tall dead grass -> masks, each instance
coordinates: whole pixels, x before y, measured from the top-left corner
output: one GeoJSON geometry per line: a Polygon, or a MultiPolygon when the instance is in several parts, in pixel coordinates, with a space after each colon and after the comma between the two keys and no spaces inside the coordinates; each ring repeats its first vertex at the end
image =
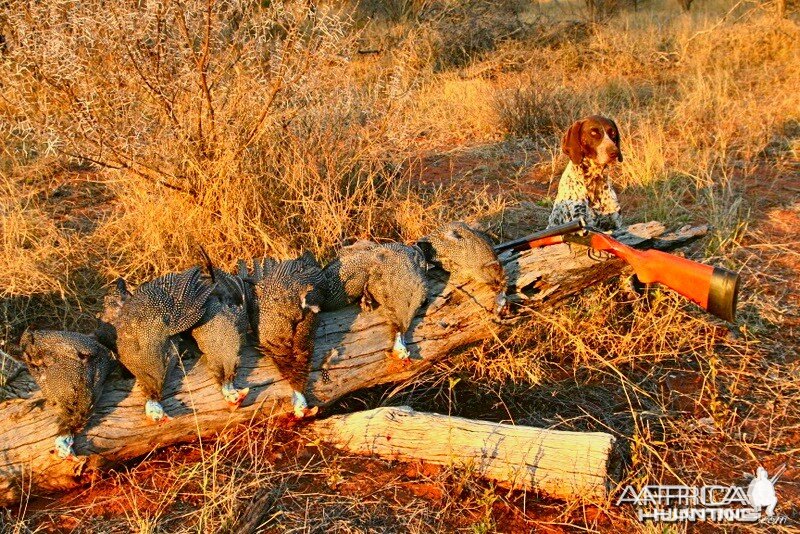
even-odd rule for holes
{"type": "MultiPolygon", "coordinates": [[[[587,23],[583,2],[518,3],[429,1],[336,3],[199,1],[180,3],[39,2],[14,0],[0,6],[0,31],[8,41],[0,57],[0,293],[4,343],[13,343],[26,325],[89,329],[106,284],[120,274],[135,282],[197,262],[200,243],[225,267],[237,258],[263,254],[288,255],[305,248],[326,259],[339,244],[354,238],[415,239],[446,219],[479,218],[500,231],[510,219],[522,219],[517,183],[536,170],[556,179],[566,161],[560,155],[560,135],[579,115],[610,114],[622,128],[624,161],[615,174],[627,220],[710,223],[714,230],[703,246],[688,252],[746,272],[739,338],[664,291],[633,299],[614,286],[602,287],[548,315],[537,314],[503,338],[467,351],[395,393],[395,399],[437,411],[547,426],[610,431],[626,446],[623,482],[736,480],[757,461],[781,462],[794,450],[796,364],[784,355],[798,349],[786,325],[795,308],[767,284],[797,285],[791,275],[766,273],[797,253],[792,243],[764,243],[763,198],[750,191],[796,172],[800,102],[800,29],[753,5],[709,0],[684,15],[671,3],[641,2],[638,10],[623,8],[605,24],[587,23]],[[508,175],[494,176],[480,169],[499,159],[510,161],[508,175]],[[465,160],[464,168],[435,167],[455,154],[465,160]]],[[[173,458],[167,468],[188,475],[159,496],[135,475],[128,481],[127,529],[142,531],[233,529],[237,500],[254,498],[260,485],[274,485],[265,521],[310,530],[361,528],[430,531],[455,525],[477,531],[503,530],[493,509],[501,503],[521,512],[530,527],[553,528],[564,523],[595,531],[610,528],[579,503],[537,504],[481,486],[462,473],[445,473],[428,479],[445,497],[435,502],[421,498],[364,500],[345,494],[352,467],[319,451],[304,465],[263,464],[265,436],[251,436],[236,445],[204,444],[202,459],[184,464],[173,458]],[[320,498],[320,490],[330,513],[311,505],[320,498]]],[[[608,503],[600,504],[612,526],[648,530],[608,503]]],[[[377,405],[389,391],[346,400],[349,406],[377,405]]],[[[408,481],[398,478],[385,483],[394,492],[408,481]]]]}

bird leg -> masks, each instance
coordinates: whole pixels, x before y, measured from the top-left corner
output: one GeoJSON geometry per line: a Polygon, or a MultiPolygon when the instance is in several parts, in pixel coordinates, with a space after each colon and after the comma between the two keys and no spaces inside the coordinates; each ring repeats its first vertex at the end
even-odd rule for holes
{"type": "Polygon", "coordinates": [[[234,386],[232,382],[226,382],[221,387],[222,394],[226,401],[234,407],[238,408],[249,392],[249,388],[237,389],[234,386]]]}
{"type": "Polygon", "coordinates": [[[159,402],[153,399],[148,399],[145,405],[145,415],[155,422],[162,424],[168,421],[171,417],[167,415],[162,406],[159,402]]]}
{"type": "Polygon", "coordinates": [[[64,434],[56,437],[54,441],[55,447],[55,454],[61,459],[73,460],[76,459],[74,452],[72,448],[74,441],[72,434],[64,434]]]}

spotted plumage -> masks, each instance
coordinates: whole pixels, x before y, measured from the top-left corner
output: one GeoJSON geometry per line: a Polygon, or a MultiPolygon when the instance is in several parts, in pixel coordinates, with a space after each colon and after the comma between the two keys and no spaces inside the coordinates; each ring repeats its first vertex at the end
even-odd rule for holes
{"type": "Polygon", "coordinates": [[[117,322],[117,340],[119,359],[134,376],[147,399],[145,410],[147,415],[156,422],[167,418],[160,404],[164,382],[177,360],[178,352],[172,336],[190,329],[198,323],[205,313],[205,304],[214,288],[201,280],[201,272],[197,266],[180,273],[170,273],[141,285],[123,303],[117,322]]]}
{"type": "Polygon", "coordinates": [[[86,425],[95,404],[101,395],[104,381],[115,364],[109,350],[89,336],[72,332],[39,330],[41,331],[26,331],[20,341],[23,357],[32,375],[41,389],[45,400],[58,408],[58,428],[59,434],[55,442],[55,451],[62,458],[73,457],[72,445],[73,435],[79,432],[86,425]]]}
{"type": "Polygon", "coordinates": [[[362,297],[372,263],[375,250],[380,245],[370,241],[361,240],[340,250],[338,256],[324,267],[322,272],[325,285],[325,296],[322,309],[329,311],[340,309],[357,301],[362,297]]]}
{"type": "Polygon", "coordinates": [[[192,335],[204,356],[207,369],[219,387],[224,398],[233,406],[238,407],[249,392],[249,388],[237,389],[234,384],[240,363],[240,351],[247,331],[248,323],[245,284],[241,278],[214,267],[203,249],[207,264],[208,273],[213,289],[205,304],[205,312],[201,320],[192,330],[192,335]]]}
{"type": "Polygon", "coordinates": [[[390,331],[391,353],[401,360],[406,361],[411,357],[405,342],[405,336],[417,311],[424,303],[427,297],[427,284],[425,274],[425,260],[418,248],[399,244],[382,245],[375,249],[362,299],[362,306],[370,310],[377,303],[379,311],[389,323],[390,331]]]}
{"type": "Polygon", "coordinates": [[[249,280],[252,285],[253,299],[250,309],[251,326],[258,336],[259,348],[262,353],[271,357],[282,376],[286,378],[293,390],[292,402],[296,416],[301,417],[316,414],[316,408],[309,409],[304,395],[309,373],[310,360],[313,353],[313,337],[317,314],[322,306],[324,279],[319,265],[311,254],[307,253],[299,258],[277,262],[273,260],[256,260],[249,280]]]}
{"type": "Polygon", "coordinates": [[[427,293],[425,273],[427,265],[424,255],[418,247],[395,243],[378,244],[370,241],[358,241],[352,245],[342,248],[338,256],[323,269],[326,293],[324,306],[326,310],[337,310],[360,299],[362,308],[371,309],[377,305],[389,324],[393,354],[402,360],[409,360],[409,353],[403,338],[416,312],[425,300],[427,293]]]}
{"type": "Polygon", "coordinates": [[[433,261],[440,263],[443,269],[450,273],[450,283],[457,286],[474,281],[487,287],[495,294],[495,311],[499,312],[504,307],[506,298],[507,278],[490,242],[481,234],[463,222],[451,222],[431,233],[427,240],[430,244],[433,251],[433,261]]]}
{"type": "Polygon", "coordinates": [[[415,270],[424,273],[427,271],[428,265],[422,250],[416,245],[406,245],[402,243],[394,242],[391,242],[380,245],[381,248],[391,250],[405,255],[413,265],[415,270]]]}
{"type": "Polygon", "coordinates": [[[394,242],[382,244],[364,240],[359,240],[353,244],[342,248],[337,257],[326,265],[322,271],[325,291],[323,309],[327,311],[335,311],[351,304],[362,298],[371,271],[375,263],[376,255],[380,250],[388,250],[405,255],[415,270],[424,273],[427,269],[427,262],[421,250],[417,247],[394,242]]]}

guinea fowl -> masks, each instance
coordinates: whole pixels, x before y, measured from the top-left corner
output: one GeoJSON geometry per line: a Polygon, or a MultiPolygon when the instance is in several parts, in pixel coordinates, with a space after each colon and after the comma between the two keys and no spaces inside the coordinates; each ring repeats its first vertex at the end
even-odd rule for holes
{"type": "Polygon", "coordinates": [[[471,281],[474,281],[487,287],[495,293],[495,312],[499,313],[505,306],[506,300],[507,278],[490,242],[481,234],[463,222],[451,222],[433,232],[427,239],[433,250],[434,254],[433,261],[440,263],[443,269],[450,273],[450,282],[457,287],[471,281]]]}
{"type": "Polygon", "coordinates": [[[405,342],[405,336],[416,313],[426,300],[428,291],[425,273],[425,261],[418,248],[395,243],[378,247],[374,252],[362,301],[362,306],[370,310],[376,302],[379,306],[378,311],[385,317],[390,327],[390,343],[392,343],[392,354],[406,363],[411,357],[405,342]]]}
{"type": "Polygon", "coordinates": [[[24,360],[47,401],[58,409],[58,430],[59,434],[55,440],[55,453],[62,459],[75,458],[72,447],[75,434],[84,428],[101,393],[105,379],[114,366],[114,360],[108,349],[89,336],[72,332],[43,330],[33,331],[29,330],[23,333],[20,343],[24,360]]]}
{"type": "Polygon", "coordinates": [[[322,290],[324,282],[320,266],[309,252],[298,258],[279,262],[272,259],[254,260],[253,276],[248,279],[252,286],[253,298],[250,311],[251,324],[258,337],[260,351],[272,359],[282,376],[287,379],[292,389],[292,403],[295,416],[299,418],[316,414],[317,408],[309,408],[304,394],[309,374],[310,359],[313,353],[314,332],[317,316],[323,301],[322,290]]]}
{"type": "Polygon", "coordinates": [[[190,330],[201,320],[205,313],[205,305],[214,287],[201,281],[201,272],[197,266],[180,273],[170,273],[139,286],[123,303],[117,321],[117,345],[120,362],[133,374],[146,397],[145,414],[154,421],[163,422],[169,418],[160,403],[166,378],[178,359],[178,350],[173,337],[182,332],[190,330]]]}
{"type": "Polygon", "coordinates": [[[205,250],[201,249],[206,260],[207,268],[213,289],[205,305],[205,312],[199,323],[192,331],[192,336],[196,341],[201,352],[205,355],[207,368],[220,389],[223,397],[231,406],[238,407],[249,392],[249,388],[237,389],[234,384],[238,369],[241,361],[240,354],[248,324],[245,284],[241,278],[214,267],[205,250]]]}
{"type": "Polygon", "coordinates": [[[404,337],[414,316],[427,297],[427,287],[425,273],[427,266],[425,259],[419,248],[398,243],[379,244],[368,241],[358,241],[352,245],[342,248],[338,256],[322,270],[325,281],[326,295],[324,306],[326,310],[336,310],[361,299],[362,308],[371,309],[378,303],[380,312],[390,325],[390,336],[391,352],[401,360],[408,361],[410,356],[404,337]]]}

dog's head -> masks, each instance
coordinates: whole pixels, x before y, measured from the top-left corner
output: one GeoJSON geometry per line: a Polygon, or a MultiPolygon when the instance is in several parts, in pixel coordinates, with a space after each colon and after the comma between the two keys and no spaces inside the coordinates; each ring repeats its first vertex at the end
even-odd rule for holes
{"type": "Polygon", "coordinates": [[[570,158],[575,165],[579,165],[585,158],[592,160],[599,165],[604,166],[616,161],[621,163],[623,159],[620,147],[620,137],[618,128],[614,121],[602,116],[591,116],[577,121],[571,126],[562,139],[562,149],[570,158]]]}

